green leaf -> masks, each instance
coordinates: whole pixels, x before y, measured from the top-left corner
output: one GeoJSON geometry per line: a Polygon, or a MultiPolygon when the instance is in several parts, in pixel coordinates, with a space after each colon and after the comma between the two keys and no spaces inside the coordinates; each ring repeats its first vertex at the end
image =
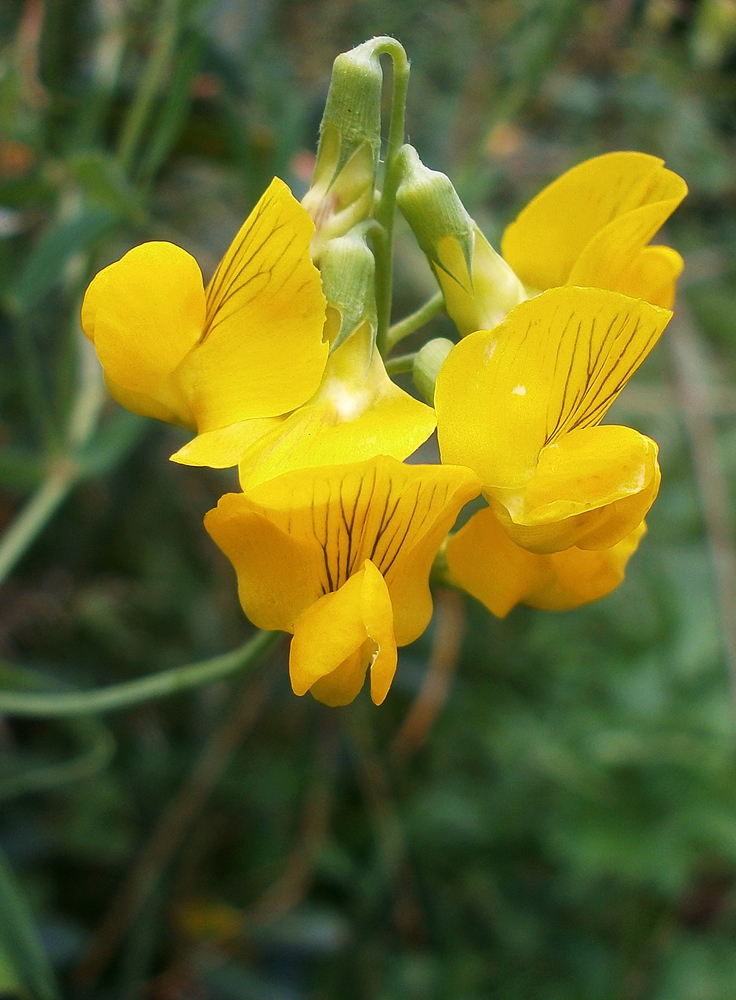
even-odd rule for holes
{"type": "MultiPolygon", "coordinates": [[[[104,475],[118,466],[136,445],[146,430],[151,426],[150,421],[135,414],[120,410],[113,415],[99,430],[92,441],[78,457],[83,476],[95,476],[104,475]]],[[[0,473],[2,470],[2,465],[0,460],[0,473]]]]}
{"type": "Polygon", "coordinates": [[[25,996],[25,992],[22,984],[9,957],[0,945],[0,995],[9,997],[25,996]]]}
{"type": "Polygon", "coordinates": [[[47,465],[45,457],[35,452],[23,449],[13,448],[0,449],[0,485],[5,489],[23,491],[27,491],[39,485],[47,471],[47,465]]]}
{"type": "MultiPolygon", "coordinates": [[[[0,971],[4,959],[19,982],[35,1000],[59,1000],[60,996],[52,969],[36,932],[31,915],[13,872],[4,855],[0,852],[0,927],[0,971]]],[[[6,967],[5,971],[7,976],[11,975],[6,967]]]]}
{"type": "Polygon", "coordinates": [[[192,83],[200,67],[204,40],[202,35],[193,31],[180,45],[180,52],[176,67],[141,167],[141,175],[145,182],[153,178],[168,156],[185,126],[191,100],[192,83]]]}
{"type": "Polygon", "coordinates": [[[133,223],[139,225],[145,223],[146,215],[139,195],[130,183],[116,158],[98,150],[77,153],[70,157],[67,164],[73,176],[80,185],[91,202],[95,202],[115,213],[121,218],[127,218],[133,223]]]}

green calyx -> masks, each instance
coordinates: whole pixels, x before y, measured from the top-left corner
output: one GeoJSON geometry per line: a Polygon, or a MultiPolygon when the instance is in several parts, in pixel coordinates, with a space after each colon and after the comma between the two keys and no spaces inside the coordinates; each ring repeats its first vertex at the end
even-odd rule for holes
{"type": "Polygon", "coordinates": [[[336,133],[339,143],[333,174],[333,180],[357,149],[365,145],[371,149],[375,169],[377,165],[381,141],[381,103],[383,76],[375,40],[370,40],[337,57],[333,65],[332,75],[320,131],[320,143],[318,151],[318,166],[324,155],[333,160],[335,153],[332,132],[336,133]]]}
{"type": "Polygon", "coordinates": [[[397,192],[397,205],[409,224],[420,247],[434,267],[444,271],[461,284],[465,283],[462,275],[453,274],[442,260],[439,251],[440,243],[448,238],[456,240],[462,252],[468,276],[472,274],[472,262],[475,237],[475,224],[467,212],[447,175],[430,169],[423,164],[414,148],[408,144],[403,146],[400,155],[402,171],[402,179],[397,192]]]}
{"type": "Polygon", "coordinates": [[[335,323],[336,330],[331,336],[331,353],[362,325],[368,323],[374,339],[377,327],[375,293],[375,262],[373,254],[366,241],[364,227],[358,227],[345,235],[331,240],[325,244],[320,257],[320,268],[324,292],[328,305],[328,310],[333,310],[339,318],[339,325],[335,323]]]}

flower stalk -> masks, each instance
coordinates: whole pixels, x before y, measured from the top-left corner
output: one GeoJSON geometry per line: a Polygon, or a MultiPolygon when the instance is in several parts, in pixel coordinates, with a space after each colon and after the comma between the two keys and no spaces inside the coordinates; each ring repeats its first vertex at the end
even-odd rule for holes
{"type": "Polygon", "coordinates": [[[239,673],[255,669],[280,638],[280,632],[259,630],[248,642],[234,651],[202,661],[166,670],[137,679],[92,690],[76,692],[0,691],[0,714],[31,717],[65,717],[101,713],[119,710],[191,689],[239,673]]]}

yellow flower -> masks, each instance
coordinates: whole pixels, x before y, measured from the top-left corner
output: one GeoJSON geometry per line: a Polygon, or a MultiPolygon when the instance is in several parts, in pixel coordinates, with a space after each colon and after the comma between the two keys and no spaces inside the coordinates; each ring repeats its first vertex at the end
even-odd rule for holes
{"type": "Polygon", "coordinates": [[[684,180],[664,167],[662,159],[638,152],[614,152],[587,160],[568,171],[540,192],[508,227],[502,239],[502,255],[529,290],[538,291],[566,284],[614,290],[669,309],[674,300],[675,282],[684,265],[678,252],[668,247],[647,245],[688,192],[684,180]]]}
{"type": "Polygon", "coordinates": [[[435,400],[442,460],[474,469],[493,512],[513,542],[535,553],[552,553],[571,548],[602,549],[616,545],[640,524],[656,496],[660,479],[656,443],[629,427],[599,424],[609,407],[659,337],[671,316],[671,312],[617,293],[593,288],[557,287],[518,305],[494,331],[476,331],[454,347],[437,378],[435,400]]]}
{"type": "Polygon", "coordinates": [[[328,345],[323,340],[325,305],[319,274],[309,256],[309,245],[315,227],[283,182],[275,178],[240,230],[205,290],[197,262],[184,250],[167,242],[145,243],[99,273],[88,288],[82,308],[82,326],[94,343],[112,396],[128,409],[205,433],[251,418],[269,418],[294,409],[314,395],[327,362],[328,345]]]}
{"type": "Polygon", "coordinates": [[[412,642],[425,630],[433,611],[427,577],[437,549],[464,504],[479,493],[479,484],[470,470],[445,466],[411,466],[383,456],[365,462],[289,473],[243,494],[227,494],[205,518],[206,528],[237,570],[240,601],[246,614],[260,628],[293,632],[289,672],[295,694],[311,693],[329,706],[347,704],[358,694],[370,666],[371,697],[377,705],[385,699],[396,669],[396,647],[412,642]]]}
{"type": "Polygon", "coordinates": [[[245,490],[290,471],[366,460],[380,454],[402,460],[416,450],[433,432],[436,422],[434,410],[410,396],[390,380],[378,351],[373,348],[371,328],[366,324],[334,351],[329,360],[319,389],[310,401],[284,418],[248,421],[196,437],[171,458],[185,464],[224,467],[239,463],[241,487],[245,490]]]}
{"type": "Polygon", "coordinates": [[[482,602],[495,616],[504,617],[518,602],[544,610],[568,610],[606,595],[622,582],[627,563],[647,529],[643,521],[613,547],[600,550],[588,550],[575,547],[548,555],[530,552],[512,542],[489,507],[477,512],[448,542],[445,552],[451,580],[482,602]]]}

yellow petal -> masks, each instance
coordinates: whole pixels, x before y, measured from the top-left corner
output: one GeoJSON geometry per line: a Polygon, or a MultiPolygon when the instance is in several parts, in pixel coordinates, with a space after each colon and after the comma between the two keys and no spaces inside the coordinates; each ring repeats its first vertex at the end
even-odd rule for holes
{"type": "Polygon", "coordinates": [[[646,224],[641,220],[623,224],[622,234],[630,235],[633,227],[638,234],[637,250],[644,246],[674,210],[688,191],[681,177],[663,167],[663,161],[655,157],[635,152],[615,152],[591,159],[569,170],[537,195],[506,230],[502,243],[503,256],[526,285],[534,289],[544,289],[565,284],[569,279],[575,263],[595,236],[613,222],[646,207],[646,224]]]}
{"type": "Polygon", "coordinates": [[[239,597],[246,616],[261,629],[292,631],[297,617],[322,595],[318,561],[322,554],[312,539],[294,537],[270,520],[242,494],[227,494],[221,498],[216,508],[205,515],[204,524],[212,538],[232,563],[237,573],[239,597]]]}
{"type": "Polygon", "coordinates": [[[626,565],[646,530],[644,521],[612,548],[594,551],[571,548],[558,553],[542,555],[530,552],[516,545],[508,536],[489,508],[475,514],[459,532],[449,539],[446,549],[448,566],[454,581],[499,617],[505,617],[516,604],[521,603],[545,610],[568,610],[606,595],[622,582],[626,565]]]}
{"type": "Polygon", "coordinates": [[[106,373],[104,377],[105,384],[111,396],[122,406],[134,413],[176,425],[191,431],[194,429],[193,418],[186,404],[179,394],[175,385],[171,385],[167,380],[162,380],[157,389],[158,394],[157,398],[127,389],[114,382],[106,373]]]}
{"type": "Polygon", "coordinates": [[[241,457],[240,472],[241,487],[245,490],[290,471],[367,460],[381,454],[401,460],[409,456],[430,436],[436,425],[435,410],[410,396],[393,383],[387,374],[379,353],[371,348],[368,328],[365,344],[360,332],[353,335],[331,357],[320,388],[313,401],[300,408],[257,440],[241,457]]]}
{"type": "Polygon", "coordinates": [[[311,401],[288,416],[245,421],[199,435],[172,456],[173,460],[185,464],[222,468],[240,463],[241,486],[247,489],[292,470],[338,464],[347,461],[363,461],[380,454],[404,459],[417,449],[431,434],[436,424],[434,410],[410,396],[393,383],[387,374],[379,353],[372,348],[370,330],[367,326],[349,338],[330,358],[320,388],[311,401]]]}
{"type": "MultiPolygon", "coordinates": [[[[248,502],[282,532],[310,547],[323,594],[336,591],[370,559],[386,580],[394,608],[394,626],[398,646],[417,639],[431,619],[432,603],[428,585],[429,571],[437,549],[464,504],[479,493],[478,481],[468,469],[445,466],[403,465],[394,459],[382,456],[371,461],[289,473],[249,490],[248,502]]],[[[292,573],[283,585],[288,588],[292,573]]]]}
{"type": "Polygon", "coordinates": [[[683,259],[677,251],[665,246],[646,246],[638,255],[636,259],[627,269],[622,272],[617,280],[617,290],[634,298],[640,298],[666,309],[671,309],[675,298],[676,282],[684,267],[683,259]]]}
{"type": "Polygon", "coordinates": [[[596,289],[562,287],[549,290],[517,306],[494,331],[476,331],[454,347],[438,375],[435,396],[439,440],[443,461],[470,466],[479,476],[486,490],[523,488],[535,472],[541,449],[572,430],[597,424],[625,384],[656,342],[672,313],[613,292],[596,289]]]}
{"type": "Polygon", "coordinates": [[[479,229],[475,226],[472,256],[472,280],[469,275],[462,246],[456,237],[448,236],[440,240],[437,246],[437,257],[439,264],[434,270],[444,296],[446,309],[462,337],[478,329],[493,329],[511,309],[527,297],[522,284],[506,262],[494,249],[479,229]]]}
{"type": "Polygon", "coordinates": [[[536,472],[525,488],[516,494],[497,490],[490,494],[491,507],[512,540],[533,552],[546,553],[561,551],[574,545],[587,549],[609,548],[631,532],[644,518],[658,492],[660,477],[656,445],[651,439],[628,427],[605,425],[573,431],[542,450],[536,472]]]}
{"type": "Polygon", "coordinates": [[[497,617],[505,617],[513,607],[544,584],[547,577],[546,568],[549,557],[531,553],[512,542],[490,508],[484,508],[473,515],[459,531],[450,537],[445,548],[447,562],[452,581],[480,601],[497,617]]]}
{"type": "Polygon", "coordinates": [[[311,260],[308,249],[314,229],[311,219],[283,182],[275,178],[233,241],[207,288],[207,313],[204,339],[179,368],[178,377],[189,401],[201,433],[248,419],[275,416],[296,408],[310,398],[318,387],[327,359],[328,345],[321,340],[326,308],[319,275],[311,260]]]}
{"type": "MultiPolygon", "coordinates": [[[[320,679],[337,671],[345,661],[353,658],[354,654],[361,653],[369,638],[361,613],[361,594],[365,573],[361,568],[338,589],[323,596],[313,604],[296,620],[290,652],[289,665],[291,683],[295,694],[302,696],[320,679]]],[[[350,662],[341,681],[351,689],[345,703],[353,699],[362,686],[369,659],[365,656],[362,663],[350,662]]]]}
{"type": "MultiPolygon", "coordinates": [[[[579,256],[570,273],[568,284],[605,288],[629,294],[632,273],[636,274],[640,267],[653,266],[658,269],[664,264],[671,275],[672,266],[680,256],[671,250],[669,255],[659,255],[660,260],[640,259],[649,241],[678,202],[672,205],[663,218],[664,207],[669,203],[661,202],[656,204],[644,206],[614,220],[594,237],[579,256]]],[[[647,291],[646,281],[641,288],[636,290],[647,291]]]]}
{"type": "Polygon", "coordinates": [[[620,585],[623,580],[627,564],[646,532],[646,525],[643,521],[626,536],[610,548],[599,550],[574,548],[547,556],[553,568],[553,578],[543,587],[525,597],[524,603],[543,610],[567,610],[604,596],[620,585]]]}
{"type": "Polygon", "coordinates": [[[284,423],[285,417],[271,417],[241,421],[221,428],[199,434],[170,457],[171,461],[186,465],[223,469],[237,465],[248,450],[274,428],[280,428],[284,423]]]}
{"type": "Polygon", "coordinates": [[[386,395],[373,406],[351,421],[341,421],[334,406],[324,403],[305,406],[296,411],[280,426],[274,427],[248,450],[242,458],[240,473],[242,489],[248,489],[290,471],[337,464],[351,460],[363,461],[380,454],[402,459],[414,452],[432,433],[436,420],[432,410],[396,387],[396,391],[386,395]]]}
{"type": "Polygon", "coordinates": [[[363,684],[367,668],[371,667],[371,697],[377,705],[385,699],[396,669],[397,653],[393,630],[393,616],[390,596],[382,575],[371,561],[367,561],[338,591],[324,596],[304,612],[296,622],[290,653],[290,674],[295,694],[302,695],[309,689],[317,699],[331,706],[347,704],[355,698],[363,684]]]}
{"type": "Polygon", "coordinates": [[[121,403],[145,415],[173,414],[177,423],[192,426],[193,417],[185,396],[173,376],[174,371],[199,340],[204,327],[205,299],[201,273],[195,260],[181,248],[165,242],[151,242],[134,248],[95,277],[87,290],[82,309],[82,322],[85,333],[93,342],[111,389],[121,403]]]}
{"type": "MultiPolygon", "coordinates": [[[[365,639],[361,645],[335,666],[330,673],[317,679],[309,689],[314,699],[330,707],[344,706],[353,701],[363,687],[367,670],[374,656],[378,655],[373,640],[365,639]]],[[[326,640],[321,621],[319,632],[311,628],[310,612],[316,609],[322,610],[321,603],[325,601],[325,608],[332,614],[336,612],[333,603],[340,593],[325,595],[305,616],[303,631],[297,633],[302,641],[299,645],[299,657],[294,652],[296,637],[292,640],[290,658],[290,673],[292,680],[292,688],[296,694],[304,693],[297,690],[293,678],[300,676],[301,667],[305,663],[304,656],[318,657],[317,662],[331,667],[335,662],[332,632],[326,635],[330,637],[326,640]]],[[[341,607],[337,612],[338,616],[344,611],[341,607]]]]}

